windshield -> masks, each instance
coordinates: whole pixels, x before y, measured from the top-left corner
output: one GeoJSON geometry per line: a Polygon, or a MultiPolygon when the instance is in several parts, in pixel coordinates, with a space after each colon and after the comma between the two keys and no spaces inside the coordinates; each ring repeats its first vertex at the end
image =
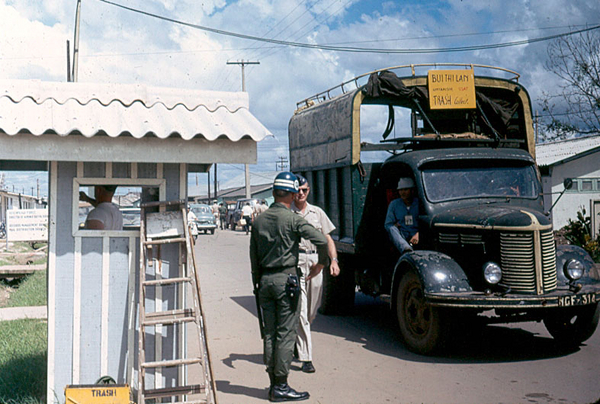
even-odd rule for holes
{"type": "Polygon", "coordinates": [[[207,206],[204,206],[200,207],[195,207],[191,209],[194,213],[197,216],[205,214],[212,214],[212,213],[211,209],[207,206]]]}
{"type": "Polygon", "coordinates": [[[535,198],[539,195],[537,176],[533,166],[524,166],[520,167],[488,167],[452,168],[440,168],[424,169],[423,174],[423,179],[426,196],[431,202],[440,202],[459,199],[465,199],[481,197],[510,197],[535,198]]]}

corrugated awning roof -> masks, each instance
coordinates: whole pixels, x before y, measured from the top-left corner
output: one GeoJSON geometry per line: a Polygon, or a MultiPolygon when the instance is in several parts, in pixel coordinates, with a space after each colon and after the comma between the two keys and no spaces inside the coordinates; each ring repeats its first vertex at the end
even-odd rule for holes
{"type": "Polygon", "coordinates": [[[222,92],[150,87],[139,85],[72,83],[12,80],[0,82],[0,131],[10,135],[21,133],[30,133],[37,136],[49,133],[65,136],[72,134],[80,134],[88,138],[100,134],[116,137],[126,135],[140,138],[150,135],[160,138],[176,136],[189,140],[199,136],[211,141],[223,136],[233,141],[237,141],[245,137],[258,141],[271,134],[249,111],[248,93],[238,92],[222,92]]]}
{"type": "Polygon", "coordinates": [[[536,145],[536,161],[539,166],[549,166],[564,162],[584,153],[589,152],[597,148],[600,148],[600,133],[599,135],[589,136],[561,141],[540,144],[536,145]]]}

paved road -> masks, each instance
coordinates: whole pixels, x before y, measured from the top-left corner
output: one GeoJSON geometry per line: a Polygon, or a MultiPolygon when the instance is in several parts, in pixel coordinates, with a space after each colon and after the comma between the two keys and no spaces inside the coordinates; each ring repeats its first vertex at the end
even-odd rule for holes
{"type": "MultiPolygon", "coordinates": [[[[393,325],[393,318],[385,304],[357,293],[356,308],[352,316],[336,317],[318,316],[313,325],[314,361],[317,372],[311,375],[300,372],[298,364],[294,362],[289,383],[295,388],[310,391],[311,397],[306,403],[342,404],[427,403],[591,403],[600,399],[600,330],[578,350],[566,352],[558,348],[541,324],[527,323],[517,327],[503,325],[483,328],[480,335],[472,336],[450,353],[440,357],[425,357],[408,352],[398,340],[393,325]]],[[[197,248],[212,360],[221,404],[258,403],[266,401],[268,381],[262,362],[262,347],[255,312],[248,254],[249,237],[242,232],[225,230],[212,235],[199,235],[197,248]]]]}

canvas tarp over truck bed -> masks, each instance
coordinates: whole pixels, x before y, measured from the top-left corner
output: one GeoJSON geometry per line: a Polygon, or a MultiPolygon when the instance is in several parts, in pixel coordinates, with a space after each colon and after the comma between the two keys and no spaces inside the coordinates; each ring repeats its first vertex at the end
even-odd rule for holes
{"type": "MultiPolygon", "coordinates": [[[[313,105],[307,102],[307,106],[296,111],[289,124],[290,166],[293,171],[310,171],[355,165],[360,161],[361,146],[360,125],[360,109],[362,104],[392,105],[418,109],[415,101],[419,102],[420,107],[440,134],[461,133],[455,126],[457,119],[448,120],[448,113],[440,113],[429,109],[427,82],[427,76],[415,76],[398,78],[393,72],[384,71],[370,75],[368,83],[334,98],[313,105]]],[[[482,133],[491,139],[514,140],[521,142],[511,144],[524,149],[534,156],[535,142],[529,96],[523,87],[513,80],[475,76],[476,97],[479,106],[476,119],[482,133]],[[486,120],[494,129],[490,129],[486,120]]]]}

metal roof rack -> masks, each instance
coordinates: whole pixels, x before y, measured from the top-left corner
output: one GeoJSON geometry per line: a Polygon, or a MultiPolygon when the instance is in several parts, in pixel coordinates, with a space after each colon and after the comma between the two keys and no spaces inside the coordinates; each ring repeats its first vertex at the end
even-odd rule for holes
{"type": "Polygon", "coordinates": [[[476,64],[446,63],[426,63],[422,64],[414,64],[393,66],[391,67],[379,69],[357,76],[351,79],[305,99],[297,102],[297,109],[310,107],[315,104],[328,100],[332,98],[331,92],[335,90],[341,90],[341,94],[345,94],[348,90],[344,86],[353,85],[352,91],[353,90],[357,89],[363,84],[359,85],[358,80],[362,79],[369,76],[374,73],[378,73],[384,71],[406,69],[410,69],[412,76],[416,76],[415,69],[425,67],[462,67],[466,69],[485,69],[502,72],[510,74],[509,80],[518,81],[520,74],[512,70],[504,68],[486,65],[476,64]]]}
{"type": "Polygon", "coordinates": [[[443,138],[439,137],[433,138],[414,137],[410,138],[397,138],[382,140],[379,144],[375,144],[366,142],[361,142],[361,151],[380,151],[409,150],[446,147],[459,147],[479,145],[480,146],[493,146],[493,147],[525,144],[524,140],[518,139],[499,139],[497,140],[489,138],[466,138],[462,139],[456,138],[443,138]]]}

